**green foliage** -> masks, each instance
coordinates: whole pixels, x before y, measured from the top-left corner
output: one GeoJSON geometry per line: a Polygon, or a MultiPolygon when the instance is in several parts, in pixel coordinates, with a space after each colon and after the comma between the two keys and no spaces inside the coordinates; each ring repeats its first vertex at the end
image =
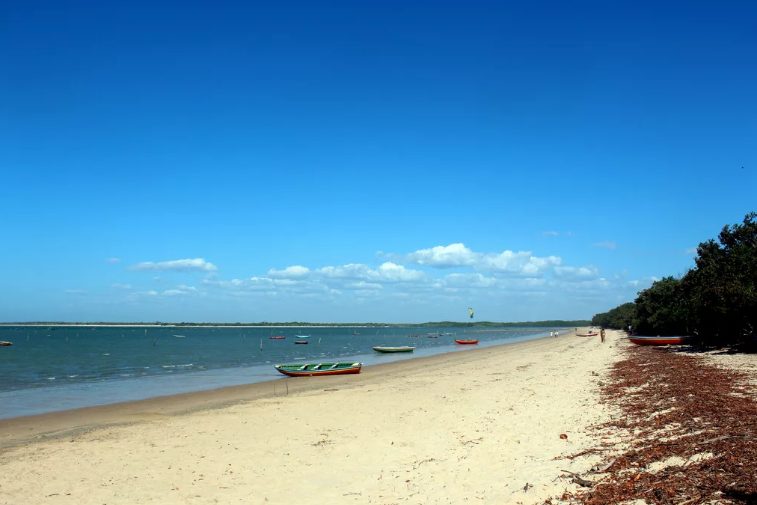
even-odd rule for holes
{"type": "Polygon", "coordinates": [[[635,324],[636,314],[636,306],[632,301],[621,305],[605,313],[596,314],[592,319],[591,323],[592,325],[606,328],[619,329],[627,329],[629,325],[635,324]]]}
{"type": "Polygon", "coordinates": [[[595,315],[591,323],[614,328],[626,328],[629,317],[636,333],[651,335],[694,335],[704,345],[723,346],[738,344],[754,344],[757,339],[757,213],[752,212],[745,216],[743,223],[724,227],[718,237],[718,241],[710,240],[699,244],[695,261],[696,266],[679,279],[667,277],[655,282],[647,289],[640,292],[635,302],[622,305],[606,313],[595,315]]]}
{"type": "Polygon", "coordinates": [[[636,315],[633,326],[638,333],[646,335],[687,335],[687,314],[688,306],[682,295],[681,281],[672,277],[666,277],[655,282],[647,289],[640,292],[635,302],[636,308],[636,315]]]}
{"type": "Polygon", "coordinates": [[[700,244],[697,251],[696,268],[688,272],[682,280],[684,290],[691,312],[689,324],[704,343],[718,345],[743,342],[754,338],[757,328],[757,213],[752,212],[745,217],[743,223],[731,226],[725,226],[718,237],[720,243],[710,240],[700,244]]]}

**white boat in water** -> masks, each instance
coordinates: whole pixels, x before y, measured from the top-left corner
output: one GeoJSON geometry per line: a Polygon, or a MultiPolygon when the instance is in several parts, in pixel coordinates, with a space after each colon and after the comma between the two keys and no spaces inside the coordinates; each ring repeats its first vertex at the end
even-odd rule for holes
{"type": "Polygon", "coordinates": [[[413,352],[416,348],[412,346],[374,346],[372,350],[383,353],[390,353],[409,352],[413,352]]]}

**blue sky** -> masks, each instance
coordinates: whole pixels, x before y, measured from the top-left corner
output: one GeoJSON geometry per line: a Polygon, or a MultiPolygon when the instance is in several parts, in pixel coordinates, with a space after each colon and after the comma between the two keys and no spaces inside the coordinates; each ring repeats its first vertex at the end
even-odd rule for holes
{"type": "Polygon", "coordinates": [[[475,307],[477,320],[512,321],[586,318],[630,300],[657,277],[682,274],[693,265],[694,247],[757,208],[757,31],[757,8],[748,2],[452,2],[448,1],[252,2],[12,2],[3,4],[0,31],[0,321],[366,321],[411,322],[466,319],[468,306],[475,307]]]}

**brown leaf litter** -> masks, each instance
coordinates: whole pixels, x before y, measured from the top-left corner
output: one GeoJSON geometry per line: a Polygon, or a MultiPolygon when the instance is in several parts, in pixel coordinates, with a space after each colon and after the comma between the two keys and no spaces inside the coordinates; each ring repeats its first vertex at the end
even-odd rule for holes
{"type": "Polygon", "coordinates": [[[606,461],[596,467],[597,474],[588,488],[562,495],[561,500],[589,505],[615,504],[639,500],[654,504],[697,504],[701,503],[744,504],[757,504],[757,403],[754,389],[745,373],[711,366],[695,355],[670,349],[650,347],[628,347],[626,358],[615,364],[610,373],[610,383],[602,385],[602,401],[618,408],[623,413],[622,417],[594,428],[599,432],[619,434],[628,444],[618,452],[618,446],[607,444],[585,452],[600,452],[608,454],[606,461]]]}

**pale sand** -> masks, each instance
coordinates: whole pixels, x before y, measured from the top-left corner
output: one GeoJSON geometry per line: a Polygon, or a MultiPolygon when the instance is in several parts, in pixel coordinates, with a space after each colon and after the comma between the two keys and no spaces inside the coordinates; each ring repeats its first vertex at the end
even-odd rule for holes
{"type": "Polygon", "coordinates": [[[608,332],[607,342],[569,335],[365,368],[360,375],[283,380],[217,391],[0,422],[0,504],[26,505],[41,504],[288,504],[292,502],[450,504],[536,504],[577,486],[561,476],[563,469],[582,474],[600,459],[591,455],[569,460],[560,457],[576,453],[595,445],[587,427],[608,420],[612,414],[598,403],[598,385],[625,345],[619,333],[608,332]]]}

